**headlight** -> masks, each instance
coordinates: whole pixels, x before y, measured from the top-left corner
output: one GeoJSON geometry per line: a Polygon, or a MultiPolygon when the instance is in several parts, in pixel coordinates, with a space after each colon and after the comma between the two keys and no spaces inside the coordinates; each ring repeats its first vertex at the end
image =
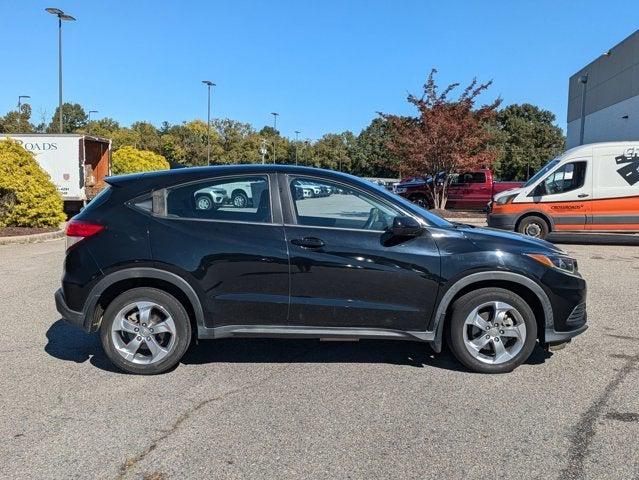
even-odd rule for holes
{"type": "Polygon", "coordinates": [[[573,274],[577,274],[578,270],[578,265],[576,260],[570,257],[558,255],[530,254],[526,254],[531,258],[551,268],[555,268],[568,273],[573,274]]]}
{"type": "Polygon", "coordinates": [[[511,203],[518,194],[516,192],[515,194],[507,195],[500,197],[496,200],[495,201],[496,204],[501,205],[511,203]]]}
{"type": "Polygon", "coordinates": [[[396,187],[395,191],[397,192],[395,193],[405,193],[407,189],[404,187],[396,187]]]}

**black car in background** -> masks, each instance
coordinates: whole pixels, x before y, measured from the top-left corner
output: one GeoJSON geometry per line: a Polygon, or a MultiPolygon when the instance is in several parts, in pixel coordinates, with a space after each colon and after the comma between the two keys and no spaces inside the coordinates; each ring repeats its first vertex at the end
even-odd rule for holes
{"type": "Polygon", "coordinates": [[[64,318],[88,332],[99,331],[104,350],[115,365],[128,372],[145,374],[160,373],[176,365],[195,338],[266,337],[408,340],[426,342],[438,353],[445,340],[461,363],[477,372],[507,372],[526,361],[538,341],[544,346],[566,342],[586,329],[586,283],[577,270],[577,262],[549,243],[514,234],[450,223],[368,181],[331,171],[282,165],[248,165],[194,168],[112,177],[107,180],[110,185],[67,225],[67,250],[62,287],[55,295],[58,310],[64,318]],[[239,182],[250,185],[254,200],[246,206],[195,201],[202,189],[226,190],[239,182]],[[331,194],[311,197],[299,193],[310,184],[331,194]]]}

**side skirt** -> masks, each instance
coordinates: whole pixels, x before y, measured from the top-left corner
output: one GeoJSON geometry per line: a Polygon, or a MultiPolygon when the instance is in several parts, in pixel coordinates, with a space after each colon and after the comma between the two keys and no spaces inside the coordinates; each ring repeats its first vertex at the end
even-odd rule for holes
{"type": "Polygon", "coordinates": [[[248,325],[233,325],[211,328],[198,326],[198,339],[216,339],[233,337],[244,338],[324,338],[347,339],[385,339],[406,340],[426,342],[433,342],[435,338],[435,332],[423,331],[404,331],[388,329],[375,329],[352,327],[316,327],[294,326],[248,325]]]}

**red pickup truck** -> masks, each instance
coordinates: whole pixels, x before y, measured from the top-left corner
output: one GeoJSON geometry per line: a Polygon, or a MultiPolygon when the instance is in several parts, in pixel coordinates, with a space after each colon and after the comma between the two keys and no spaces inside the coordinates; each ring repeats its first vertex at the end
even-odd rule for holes
{"type": "MultiPolygon", "coordinates": [[[[477,209],[484,210],[494,194],[507,190],[520,187],[522,182],[496,182],[490,169],[481,169],[457,174],[451,174],[452,178],[448,188],[448,195],[446,208],[457,209],[477,209]]],[[[411,177],[403,180],[394,187],[394,192],[426,208],[432,208],[432,197],[429,191],[432,187],[432,177],[411,177]]],[[[443,175],[438,175],[435,181],[443,181],[443,175]]]]}

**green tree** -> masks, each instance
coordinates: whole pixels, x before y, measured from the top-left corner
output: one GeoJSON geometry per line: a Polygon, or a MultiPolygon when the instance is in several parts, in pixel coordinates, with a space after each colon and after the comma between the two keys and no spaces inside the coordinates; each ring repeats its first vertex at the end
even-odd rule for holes
{"type": "Polygon", "coordinates": [[[157,128],[149,122],[139,121],[132,124],[130,128],[132,131],[137,133],[139,138],[138,142],[135,146],[140,149],[152,151],[158,153],[162,153],[162,142],[160,134],[157,128]]]}
{"type": "Polygon", "coordinates": [[[65,220],[62,198],[48,175],[37,162],[34,156],[17,143],[11,140],[0,140],[0,226],[47,227],[56,227],[65,220]]]}
{"type": "Polygon", "coordinates": [[[313,145],[313,152],[312,165],[316,167],[325,168],[347,172],[351,172],[351,152],[356,139],[352,133],[348,131],[340,134],[334,134],[330,133],[325,135],[313,145]]]}
{"type": "Polygon", "coordinates": [[[0,133],[31,133],[35,130],[30,121],[32,110],[30,104],[22,104],[20,110],[21,111],[10,111],[4,116],[0,118],[0,133]]]}
{"type": "Polygon", "coordinates": [[[126,146],[121,148],[113,154],[112,161],[112,170],[114,175],[160,170],[164,170],[169,168],[169,164],[163,156],[147,150],[140,150],[131,146],[126,146]]]}
{"type": "Polygon", "coordinates": [[[105,117],[97,120],[93,120],[87,123],[87,125],[83,128],[76,130],[77,133],[84,133],[89,134],[95,136],[106,138],[112,138],[115,133],[120,129],[119,123],[115,120],[109,117],[105,117]]]}
{"type": "MultiPolygon", "coordinates": [[[[80,129],[85,129],[88,122],[88,117],[81,105],[77,103],[65,103],[62,105],[63,133],[73,133],[80,129]]],[[[57,107],[52,118],[52,119],[47,128],[47,133],[59,133],[59,107],[57,107]]]]}
{"type": "MultiPolygon", "coordinates": [[[[182,123],[184,124],[170,126],[166,125],[162,127],[161,131],[166,132],[161,135],[162,149],[162,153],[169,161],[186,166],[198,166],[206,165],[207,159],[207,123],[200,120],[182,123]]],[[[214,153],[219,154],[219,151],[214,150],[213,146],[215,139],[215,133],[212,128],[211,133],[211,140],[212,148],[211,152],[212,164],[215,157],[214,153]]]]}
{"type": "Polygon", "coordinates": [[[565,138],[561,129],[555,125],[555,115],[551,112],[530,104],[512,104],[498,112],[495,127],[498,132],[494,145],[498,152],[498,156],[495,165],[495,170],[500,179],[525,180],[541,167],[546,162],[563,151],[565,147],[565,138]]]}
{"type": "Polygon", "coordinates": [[[388,144],[391,139],[388,122],[382,118],[376,118],[357,136],[356,147],[353,154],[353,173],[363,176],[380,177],[394,177],[397,173],[401,159],[388,149],[388,144]]]}

